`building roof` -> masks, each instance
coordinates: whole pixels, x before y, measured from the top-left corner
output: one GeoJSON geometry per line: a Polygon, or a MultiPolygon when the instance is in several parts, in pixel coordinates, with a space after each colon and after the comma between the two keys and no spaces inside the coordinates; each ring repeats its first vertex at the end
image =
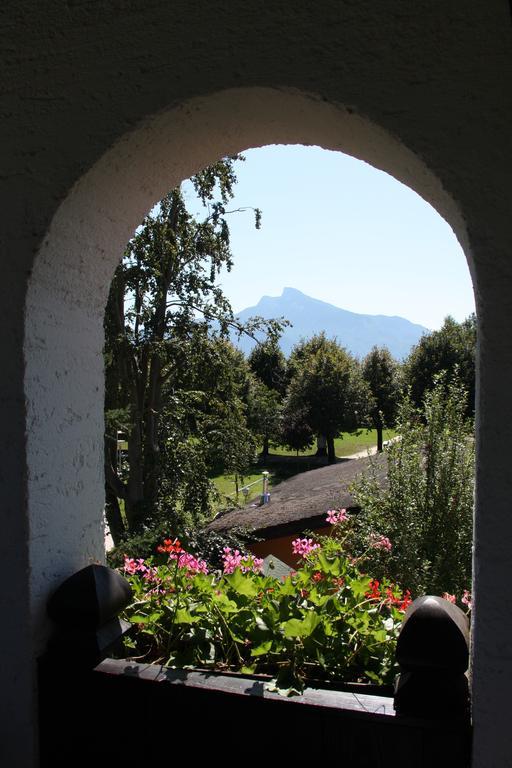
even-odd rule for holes
{"type": "Polygon", "coordinates": [[[325,517],[327,510],[335,508],[358,509],[357,505],[349,489],[358,475],[373,471],[379,483],[385,485],[387,478],[387,463],[385,453],[369,458],[339,460],[336,464],[304,472],[282,482],[272,490],[270,503],[263,506],[249,505],[243,508],[232,510],[217,517],[207,526],[208,530],[225,531],[234,527],[242,527],[262,536],[266,539],[326,524],[325,517]]]}

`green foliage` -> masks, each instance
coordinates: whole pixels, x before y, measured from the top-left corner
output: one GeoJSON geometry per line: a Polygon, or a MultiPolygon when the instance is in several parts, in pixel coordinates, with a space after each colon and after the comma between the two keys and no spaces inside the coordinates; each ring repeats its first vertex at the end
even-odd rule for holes
{"type": "Polygon", "coordinates": [[[267,388],[275,391],[282,396],[285,394],[287,383],[286,377],[287,375],[286,360],[275,339],[270,339],[265,342],[256,345],[248,357],[248,363],[250,368],[255,375],[267,388]]]}
{"type": "MultiPolygon", "coordinates": [[[[401,438],[387,447],[388,487],[382,487],[375,473],[359,478],[352,490],[362,510],[358,518],[358,534],[352,544],[362,550],[370,531],[376,531],[389,538],[394,546],[385,566],[387,575],[405,585],[415,594],[441,594],[445,591],[458,594],[470,588],[474,477],[474,443],[472,422],[465,417],[467,394],[461,382],[442,373],[435,378],[433,389],[426,393],[423,410],[416,409],[409,396],[405,397],[399,409],[396,428],[401,438]]],[[[383,572],[377,551],[370,565],[378,575],[383,572]]]]}
{"type": "Polygon", "coordinates": [[[441,329],[424,335],[411,352],[404,365],[405,384],[410,387],[413,403],[421,408],[426,394],[433,386],[436,375],[445,370],[451,378],[457,370],[457,376],[464,386],[467,393],[467,402],[466,411],[468,416],[473,416],[475,407],[475,366],[476,344],[476,316],[473,314],[461,323],[457,323],[451,316],[446,317],[441,329]]]}
{"type": "Polygon", "coordinates": [[[398,363],[393,359],[387,347],[379,348],[375,346],[365,358],[362,363],[362,369],[363,377],[369,387],[371,394],[369,406],[369,416],[371,424],[378,431],[378,449],[382,451],[382,432],[385,426],[394,426],[400,393],[400,380],[398,363]]]}
{"type": "MultiPolygon", "coordinates": [[[[249,531],[240,527],[236,527],[224,532],[219,532],[186,526],[182,528],[173,528],[176,532],[187,550],[195,552],[196,556],[206,562],[210,570],[222,569],[223,563],[223,551],[226,546],[234,550],[238,550],[248,556],[247,543],[260,540],[249,531]]],[[[143,534],[127,536],[113,549],[107,553],[107,564],[113,568],[122,568],[126,557],[131,558],[148,560],[156,556],[158,545],[168,537],[171,527],[171,523],[161,520],[147,528],[143,534]]]]}
{"type": "Polygon", "coordinates": [[[299,569],[284,580],[261,575],[253,558],[235,558],[238,566],[227,568],[229,553],[225,558],[224,573],[207,571],[203,563],[185,553],[173,554],[177,543],[168,541],[169,560],[159,563],[157,559],[143,563],[126,560],[125,571],[134,591],[134,600],[123,616],[135,626],[129,648],[137,658],[177,667],[197,666],[209,669],[270,673],[276,677],[275,688],[287,694],[301,691],[309,678],[335,681],[391,683],[395,674],[394,647],[408,597],[404,599],[398,587],[385,580],[379,585],[359,570],[335,540],[306,554],[299,569]]]}
{"type": "Polygon", "coordinates": [[[306,405],[301,407],[296,403],[288,402],[284,409],[279,438],[279,442],[288,449],[299,453],[311,448],[315,439],[315,435],[308,419],[309,411],[306,405]]]}
{"type": "Polygon", "coordinates": [[[277,441],[280,437],[280,431],[282,407],[280,393],[268,387],[253,375],[249,388],[247,399],[247,425],[257,442],[263,445],[262,455],[264,456],[268,453],[269,441],[277,441]]]}
{"type": "MultiPolygon", "coordinates": [[[[284,422],[296,421],[300,425],[307,424],[313,434],[326,436],[330,462],[335,461],[334,448],[334,439],[342,430],[355,431],[366,418],[369,394],[357,361],[333,340],[327,340],[324,334],[319,334],[295,349],[291,356],[291,366],[292,375],[284,410],[284,422]]],[[[286,441],[291,446],[289,435],[286,441]]]]}
{"type": "MultiPolygon", "coordinates": [[[[175,518],[175,522],[199,522],[209,509],[212,487],[207,478],[213,457],[228,471],[239,471],[252,460],[256,444],[245,423],[244,384],[239,381],[240,361],[235,361],[235,353],[218,336],[225,337],[231,325],[242,331],[266,328],[272,338],[280,331],[281,323],[254,318],[243,327],[235,319],[230,305],[218,284],[219,271],[232,268],[226,205],[233,195],[236,157],[227,157],[190,179],[205,210],[203,221],[188,213],[182,188],[173,189],[145,219],[129,243],[112,282],[105,318],[105,407],[107,431],[105,441],[105,468],[108,523],[116,542],[127,533],[140,533],[158,517],[175,518]],[[121,429],[129,446],[120,465],[117,453],[117,433],[121,429]]],[[[260,211],[256,211],[256,227],[260,222],[260,211]]],[[[249,376],[245,360],[243,378],[249,376]]]]}

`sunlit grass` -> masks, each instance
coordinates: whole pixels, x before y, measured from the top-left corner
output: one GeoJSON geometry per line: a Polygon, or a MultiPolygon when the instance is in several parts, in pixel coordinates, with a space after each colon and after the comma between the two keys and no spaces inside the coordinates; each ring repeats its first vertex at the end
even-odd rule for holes
{"type": "MultiPolygon", "coordinates": [[[[340,437],[335,440],[335,450],[336,456],[342,458],[350,455],[354,453],[360,452],[376,446],[377,440],[377,435],[376,430],[366,430],[361,430],[359,434],[353,434],[348,432],[342,433],[340,437]]],[[[297,456],[296,452],[287,449],[281,446],[271,446],[271,454],[287,456],[297,456]]],[[[385,429],[383,437],[384,441],[391,439],[396,435],[396,431],[392,429],[385,429]]],[[[299,453],[298,456],[313,456],[316,452],[316,444],[311,448],[299,453]]]]}
{"type": "MultiPolygon", "coordinates": [[[[227,475],[221,474],[211,478],[222,497],[221,507],[227,503],[238,504],[250,503],[259,499],[263,491],[263,471],[267,470],[269,474],[269,490],[290,477],[313,468],[310,464],[304,462],[296,463],[288,461],[279,462],[272,458],[268,465],[258,464],[249,467],[247,475],[238,478],[238,499],[236,495],[236,485],[234,475],[227,475]],[[242,492],[242,487],[253,483],[246,498],[242,492]]],[[[342,458],[366,450],[375,446],[377,441],[376,430],[362,430],[359,434],[344,433],[335,440],[336,457],[342,458]]],[[[297,457],[297,453],[280,446],[271,445],[270,451],[271,457],[297,457]]],[[[310,449],[303,452],[299,452],[298,457],[314,457],[316,452],[316,445],[310,449]]],[[[396,431],[388,428],[384,433],[384,440],[388,440],[396,436],[396,431]]]]}

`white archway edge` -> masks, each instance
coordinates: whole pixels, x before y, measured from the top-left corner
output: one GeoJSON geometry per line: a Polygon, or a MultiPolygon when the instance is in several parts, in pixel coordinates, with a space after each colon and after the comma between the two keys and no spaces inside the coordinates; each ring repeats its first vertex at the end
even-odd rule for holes
{"type": "Polygon", "coordinates": [[[316,144],[326,149],[342,151],[384,170],[419,193],[448,221],[468,254],[467,237],[461,214],[441,184],[418,157],[395,138],[353,110],[296,91],[259,88],[229,90],[190,101],[155,116],[119,141],[81,178],[57,212],[35,262],[29,285],[26,321],[26,393],[28,412],[29,513],[31,528],[31,597],[36,647],[41,648],[47,634],[44,607],[49,592],[68,575],[92,561],[104,559],[102,519],[103,501],[103,315],[109,284],[124,247],[148,210],[171,188],[220,157],[265,144],[316,144]]]}

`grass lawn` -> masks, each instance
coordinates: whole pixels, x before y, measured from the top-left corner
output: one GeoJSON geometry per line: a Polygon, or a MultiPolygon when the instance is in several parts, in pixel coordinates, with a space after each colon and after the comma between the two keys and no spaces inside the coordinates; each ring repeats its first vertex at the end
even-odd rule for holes
{"type": "MultiPolygon", "coordinates": [[[[341,458],[367,449],[376,446],[377,439],[376,430],[368,430],[364,429],[358,434],[354,434],[346,432],[341,434],[341,436],[335,440],[335,448],[336,456],[341,458]]],[[[287,456],[295,456],[297,452],[288,450],[280,446],[272,446],[271,449],[272,454],[287,456]]],[[[396,435],[396,431],[392,429],[385,429],[383,435],[384,441],[391,439],[396,435]]],[[[316,450],[316,445],[311,448],[303,452],[299,452],[299,456],[310,456],[315,454],[316,450]]]]}
{"type": "MultiPolygon", "coordinates": [[[[316,450],[316,445],[310,449],[298,454],[300,461],[294,462],[289,460],[297,456],[296,452],[282,447],[272,445],[269,465],[255,464],[248,468],[248,474],[243,476],[243,481],[239,481],[239,491],[238,504],[243,505],[245,500],[241,490],[242,486],[258,481],[250,489],[247,502],[253,501],[259,498],[262,492],[262,472],[265,470],[269,471],[269,490],[280,482],[301,472],[315,468],[318,464],[307,461],[307,457],[314,457],[316,450]],[[282,456],[284,460],[281,464],[275,457],[282,456]]],[[[376,446],[376,430],[363,430],[358,434],[344,433],[335,440],[336,455],[341,458],[367,449],[376,446]]],[[[218,491],[232,503],[236,505],[235,486],[235,479],[233,475],[221,475],[212,478],[218,491]]],[[[384,440],[388,440],[396,435],[395,430],[388,429],[384,431],[384,440]]]]}

